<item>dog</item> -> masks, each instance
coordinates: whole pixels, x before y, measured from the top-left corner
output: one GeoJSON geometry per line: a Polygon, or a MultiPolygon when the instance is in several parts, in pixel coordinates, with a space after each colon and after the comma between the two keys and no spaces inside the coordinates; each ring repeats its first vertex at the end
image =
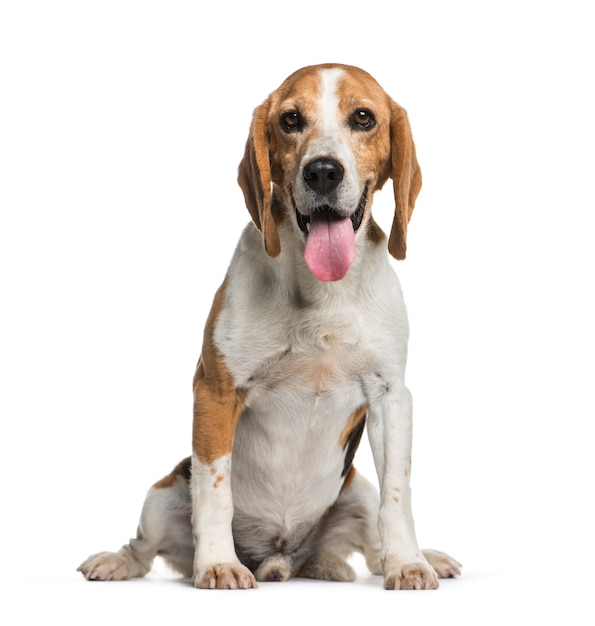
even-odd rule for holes
{"type": "Polygon", "coordinates": [[[304,67],[288,77],[254,112],[238,178],[251,219],[243,233],[207,319],[201,355],[195,372],[192,454],[147,492],[136,537],[118,551],[93,554],[78,568],[88,580],[119,580],[146,575],[157,555],[199,588],[244,589],[258,587],[257,581],[285,581],[293,576],[336,581],[353,581],[356,575],[347,558],[354,552],[361,552],[371,573],[383,576],[386,589],[436,589],[439,577],[458,577],[461,565],[443,552],[418,548],[410,502],[412,400],[404,381],[408,335],[408,322],[402,292],[388,254],[401,261],[406,255],[407,228],[422,182],[406,111],[388,96],[372,76],[358,68],[337,63],[304,67]],[[388,239],[371,215],[372,196],[391,177],[396,207],[388,239]],[[379,490],[353,468],[353,458],[366,426],[379,481],[379,490]]]}

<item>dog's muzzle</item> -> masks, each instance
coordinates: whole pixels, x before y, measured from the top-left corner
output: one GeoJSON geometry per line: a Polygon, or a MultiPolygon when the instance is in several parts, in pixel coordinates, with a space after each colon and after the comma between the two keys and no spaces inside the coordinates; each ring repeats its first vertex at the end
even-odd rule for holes
{"type": "MultiPolygon", "coordinates": [[[[356,210],[349,216],[355,233],[361,226],[367,201],[368,191],[368,185],[366,185],[362,194],[356,210]]],[[[307,235],[309,232],[309,226],[311,221],[310,216],[302,214],[295,205],[295,200],[294,205],[297,223],[301,231],[307,235]]],[[[323,212],[327,211],[330,215],[334,214],[339,218],[341,217],[334,208],[327,204],[323,204],[316,208],[312,213],[323,212]]]]}

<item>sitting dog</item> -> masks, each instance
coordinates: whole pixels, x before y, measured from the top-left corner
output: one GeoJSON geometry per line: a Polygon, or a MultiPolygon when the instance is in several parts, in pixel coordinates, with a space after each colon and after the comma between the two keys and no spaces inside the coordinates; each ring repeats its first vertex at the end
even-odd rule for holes
{"type": "Polygon", "coordinates": [[[442,552],[419,549],[411,511],[409,478],[411,466],[412,402],[404,381],[409,326],[401,289],[387,252],[397,259],[405,259],[407,228],[422,181],[407,115],[364,70],[345,65],[325,64],[296,71],[255,110],[238,178],[252,220],[242,234],[225,278],[216,295],[206,323],[202,351],[195,374],[192,455],[148,491],[136,537],[116,553],[104,552],[91,556],[78,568],[88,580],[118,580],[146,575],[156,554],[200,588],[253,588],[260,581],[283,581],[293,576],[347,582],[356,577],[346,558],[354,552],[362,553],[371,572],[383,576],[386,589],[437,589],[439,577],[459,576],[460,564],[442,552]],[[393,182],[396,208],[389,239],[370,215],[373,195],[390,177],[393,182]],[[353,468],[352,461],[365,425],[379,478],[379,491],[353,468]]]}

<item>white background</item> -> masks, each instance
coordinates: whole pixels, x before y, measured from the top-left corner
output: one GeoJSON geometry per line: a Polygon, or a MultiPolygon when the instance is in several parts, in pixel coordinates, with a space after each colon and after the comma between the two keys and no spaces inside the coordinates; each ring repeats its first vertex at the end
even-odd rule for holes
{"type": "MultiPolygon", "coordinates": [[[[587,1],[437,1],[167,2],[29,2],[24,0],[0,4],[0,330],[1,562],[3,623],[233,623],[438,623],[457,624],[595,623],[591,597],[593,548],[593,269],[594,158],[593,29],[587,1]],[[130,583],[90,584],[73,570],[90,552],[117,548],[133,535],[146,489],[190,452],[191,382],[208,310],[248,215],[235,179],[253,109],[296,68],[330,60],[366,68],[409,113],[425,182],[410,227],[407,261],[396,264],[409,308],[411,331],[408,383],[415,395],[413,505],[420,544],[449,551],[464,564],[464,576],[431,593],[388,593],[355,562],[361,577],[352,585],[303,581],[262,585],[256,592],[199,592],[160,567],[147,579],[130,583]]],[[[375,216],[386,230],[390,227],[392,200],[389,187],[375,196],[375,216]]],[[[361,472],[374,476],[366,445],[355,459],[361,472]]]]}

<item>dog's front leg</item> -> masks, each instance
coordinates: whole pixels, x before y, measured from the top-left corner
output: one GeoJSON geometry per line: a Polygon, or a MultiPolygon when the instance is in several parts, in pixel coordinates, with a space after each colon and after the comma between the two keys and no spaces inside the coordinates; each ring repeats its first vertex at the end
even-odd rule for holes
{"type": "Polygon", "coordinates": [[[382,561],[385,589],[434,589],[438,587],[437,575],[420,550],[416,538],[412,513],[409,479],[411,464],[412,426],[412,403],[410,391],[403,385],[391,385],[384,382],[378,374],[375,384],[374,400],[370,403],[368,415],[368,434],[379,479],[380,491],[379,526],[382,549],[382,561]]]}
{"type": "Polygon", "coordinates": [[[231,486],[231,455],[235,426],[244,406],[241,392],[235,389],[219,355],[203,352],[194,380],[194,402],[192,480],[192,518],[195,548],[194,569],[194,585],[199,588],[242,589],[257,587],[256,581],[250,570],[240,563],[235,551],[232,533],[233,506],[231,486]]]}

